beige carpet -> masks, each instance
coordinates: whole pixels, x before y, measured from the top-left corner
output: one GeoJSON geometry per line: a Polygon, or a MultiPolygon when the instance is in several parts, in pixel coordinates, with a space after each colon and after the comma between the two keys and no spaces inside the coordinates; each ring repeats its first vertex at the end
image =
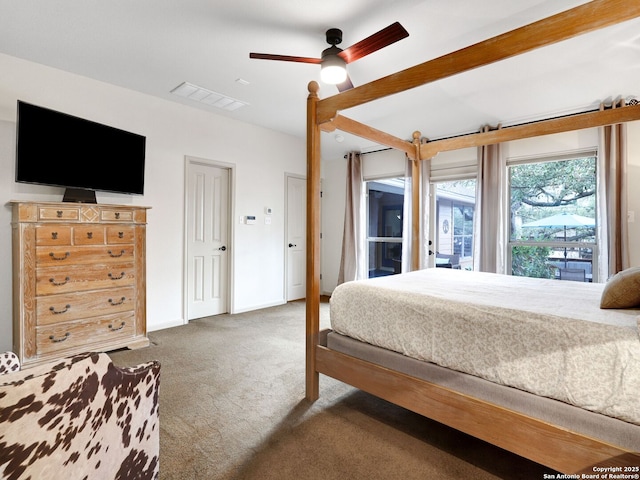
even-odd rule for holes
{"type": "MultiPolygon", "coordinates": [[[[141,350],[111,352],[115,364],[132,365],[153,359],[161,361],[160,417],[161,480],[274,479],[452,479],[541,479],[552,471],[388,403],[329,378],[321,377],[321,399],[312,404],[304,401],[304,302],[293,302],[282,306],[236,315],[224,315],[191,321],[188,325],[149,333],[153,345],[141,350]]],[[[328,305],[322,304],[321,324],[328,327],[328,305]]]]}

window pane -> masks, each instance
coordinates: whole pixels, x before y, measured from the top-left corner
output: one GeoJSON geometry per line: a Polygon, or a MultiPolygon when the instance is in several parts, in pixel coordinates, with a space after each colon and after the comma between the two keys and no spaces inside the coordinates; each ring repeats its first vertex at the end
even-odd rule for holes
{"type": "Polygon", "coordinates": [[[596,157],[586,157],[576,159],[522,164],[509,167],[511,220],[510,227],[511,261],[513,275],[567,280],[592,281],[592,271],[593,253],[596,246],[596,157]]]}
{"type": "Polygon", "coordinates": [[[402,245],[400,242],[369,241],[369,278],[400,273],[401,273],[402,245]]]}
{"type": "Polygon", "coordinates": [[[511,209],[511,240],[538,241],[595,242],[596,157],[588,157],[571,160],[525,164],[510,167],[511,209]]]}
{"type": "Polygon", "coordinates": [[[472,179],[437,183],[435,187],[436,191],[436,217],[437,221],[436,250],[438,255],[443,256],[457,255],[460,268],[469,270],[473,269],[473,227],[475,204],[475,196],[476,180],[472,179]]]}
{"type": "Polygon", "coordinates": [[[512,246],[512,275],[521,276],[567,280],[577,280],[576,273],[584,275],[583,280],[589,282],[593,279],[593,252],[592,248],[572,247],[562,248],[522,245],[512,246]],[[569,272],[569,274],[563,276],[563,272],[569,272]]]}
{"type": "Polygon", "coordinates": [[[367,182],[368,194],[368,237],[385,237],[402,238],[403,230],[404,179],[392,179],[388,180],[374,181],[367,182]]]}

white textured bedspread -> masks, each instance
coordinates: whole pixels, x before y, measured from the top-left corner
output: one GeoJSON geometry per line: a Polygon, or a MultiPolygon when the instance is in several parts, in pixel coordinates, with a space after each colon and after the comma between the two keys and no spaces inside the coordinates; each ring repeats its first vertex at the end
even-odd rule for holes
{"type": "Polygon", "coordinates": [[[331,298],[331,324],[334,331],[365,342],[492,381],[558,400],[640,425],[640,339],[638,329],[639,310],[603,310],[598,307],[604,285],[598,284],[536,279],[449,269],[428,269],[410,273],[342,284],[335,289],[331,298]]]}

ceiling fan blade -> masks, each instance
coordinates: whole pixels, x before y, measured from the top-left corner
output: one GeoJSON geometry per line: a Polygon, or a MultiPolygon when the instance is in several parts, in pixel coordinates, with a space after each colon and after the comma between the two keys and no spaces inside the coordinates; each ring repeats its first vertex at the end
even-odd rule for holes
{"type": "Polygon", "coordinates": [[[336,85],[337,88],[339,92],[341,92],[354,88],[354,86],[349,76],[347,74],[347,77],[343,82],[336,85]]]}
{"type": "Polygon", "coordinates": [[[273,60],[294,62],[303,63],[320,64],[322,59],[318,58],[306,57],[292,56],[280,55],[257,53],[250,53],[250,58],[255,59],[273,60]]]}
{"type": "Polygon", "coordinates": [[[398,21],[387,27],[344,50],[340,55],[348,64],[396,42],[409,36],[409,34],[403,26],[398,21]]]}

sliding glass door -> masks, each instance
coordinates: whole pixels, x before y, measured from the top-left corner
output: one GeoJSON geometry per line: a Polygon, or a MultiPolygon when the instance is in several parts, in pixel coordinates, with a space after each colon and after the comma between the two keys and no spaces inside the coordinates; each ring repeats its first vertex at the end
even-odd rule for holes
{"type": "Polygon", "coordinates": [[[367,208],[367,239],[368,265],[369,278],[401,273],[402,261],[403,219],[404,197],[404,178],[397,178],[385,179],[366,182],[367,208]]]}

